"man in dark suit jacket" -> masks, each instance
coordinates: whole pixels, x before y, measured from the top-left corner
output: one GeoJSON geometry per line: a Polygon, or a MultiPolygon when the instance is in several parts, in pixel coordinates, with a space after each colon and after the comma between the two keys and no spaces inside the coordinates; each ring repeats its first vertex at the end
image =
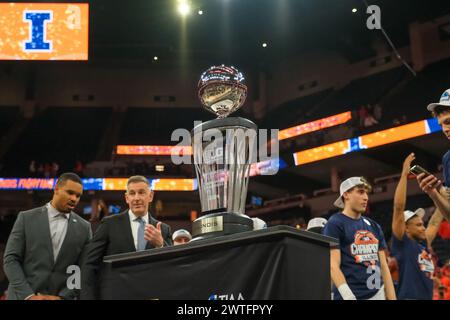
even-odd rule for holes
{"type": "Polygon", "coordinates": [[[103,257],[109,255],[140,251],[172,245],[170,227],[166,224],[159,222],[150,215],[149,210],[149,206],[153,199],[154,193],[151,189],[148,180],[142,176],[134,176],[129,178],[125,195],[126,201],[130,209],[118,215],[106,217],[102,220],[87,248],[82,269],[82,280],[81,299],[97,299],[100,297],[99,292],[99,286],[101,282],[103,257]]]}
{"type": "Polygon", "coordinates": [[[91,237],[90,224],[72,211],[79,202],[83,189],[82,180],[74,173],[65,173],[58,179],[51,202],[44,206],[19,213],[7,243],[4,256],[4,270],[9,282],[7,298],[11,300],[42,300],[75,299],[80,294],[75,281],[71,282],[69,277],[74,276],[80,278],[80,273],[76,274],[77,266],[81,264],[82,251],[91,237]]]}

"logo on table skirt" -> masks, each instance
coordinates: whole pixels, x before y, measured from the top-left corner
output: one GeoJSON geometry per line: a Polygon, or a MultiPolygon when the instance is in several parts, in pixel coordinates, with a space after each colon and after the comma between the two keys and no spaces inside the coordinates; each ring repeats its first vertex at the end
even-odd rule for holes
{"type": "Polygon", "coordinates": [[[210,300],[244,300],[242,293],[237,293],[239,294],[234,295],[236,294],[213,294],[207,299],[210,300]]]}

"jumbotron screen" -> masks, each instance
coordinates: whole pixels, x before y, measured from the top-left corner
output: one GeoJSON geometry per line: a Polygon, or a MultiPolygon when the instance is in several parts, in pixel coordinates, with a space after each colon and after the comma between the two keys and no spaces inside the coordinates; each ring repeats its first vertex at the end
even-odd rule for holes
{"type": "Polygon", "coordinates": [[[0,60],[88,60],[89,16],[89,5],[85,3],[0,3],[0,60]]]}

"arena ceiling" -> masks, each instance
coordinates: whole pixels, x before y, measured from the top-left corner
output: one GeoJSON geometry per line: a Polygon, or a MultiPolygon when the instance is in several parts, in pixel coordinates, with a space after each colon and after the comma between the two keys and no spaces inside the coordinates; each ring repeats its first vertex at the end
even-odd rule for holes
{"type": "MultiPolygon", "coordinates": [[[[102,58],[152,60],[155,55],[162,61],[194,63],[199,62],[245,64],[259,65],[310,51],[327,50],[337,51],[351,60],[358,60],[368,57],[374,53],[371,48],[374,37],[380,36],[380,32],[373,32],[366,28],[367,16],[364,0],[190,0],[192,13],[183,19],[176,10],[177,0],[135,0],[129,1],[107,0],[91,1],[92,57],[97,60],[102,58]],[[356,13],[351,12],[353,8],[358,9],[356,13]],[[203,15],[198,14],[199,9],[203,11],[203,15]],[[267,43],[267,47],[263,48],[262,43],[267,43]]],[[[381,21],[387,32],[398,46],[407,45],[409,36],[408,25],[414,20],[425,21],[450,12],[450,3],[446,0],[390,0],[372,1],[368,0],[368,4],[378,4],[381,9],[381,21]]]]}
{"type": "MultiPolygon", "coordinates": [[[[113,61],[135,61],[143,63],[194,64],[233,64],[248,67],[258,67],[305,52],[315,52],[323,50],[338,52],[351,61],[367,58],[374,54],[371,45],[375,37],[381,37],[381,33],[371,31],[366,28],[366,21],[368,17],[364,0],[182,0],[190,2],[191,14],[183,18],[177,11],[177,0],[90,0],[90,57],[92,62],[113,61]],[[199,10],[203,11],[202,15],[197,14],[199,10]],[[267,47],[263,48],[262,43],[266,43],[267,47]],[[157,55],[158,61],[152,60],[157,55]]],[[[450,12],[449,0],[367,0],[369,5],[375,4],[381,7],[381,22],[389,35],[397,46],[402,46],[408,43],[408,25],[413,21],[426,21],[450,12]]],[[[33,2],[49,2],[46,0],[33,2]]]]}

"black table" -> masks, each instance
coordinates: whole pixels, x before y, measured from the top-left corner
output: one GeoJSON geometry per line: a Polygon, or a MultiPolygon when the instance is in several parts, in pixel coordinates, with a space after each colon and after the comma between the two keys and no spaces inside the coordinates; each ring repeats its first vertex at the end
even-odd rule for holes
{"type": "Polygon", "coordinates": [[[330,299],[330,246],[337,246],[337,240],[335,239],[285,226],[279,226],[266,229],[236,234],[213,239],[195,241],[184,245],[104,257],[104,266],[101,284],[101,299],[157,299],[232,300],[243,299],[247,300],[286,299],[330,299]]]}

